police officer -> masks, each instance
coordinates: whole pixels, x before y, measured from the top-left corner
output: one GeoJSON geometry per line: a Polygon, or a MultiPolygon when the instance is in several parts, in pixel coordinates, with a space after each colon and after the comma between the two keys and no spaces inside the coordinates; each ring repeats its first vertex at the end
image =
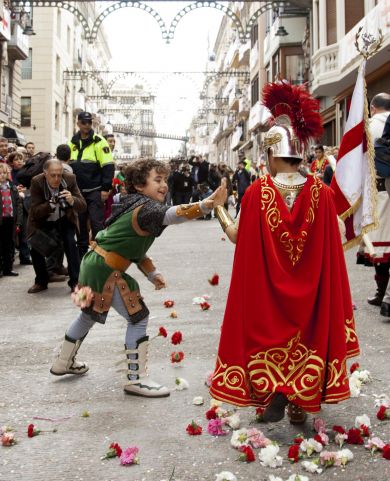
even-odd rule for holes
{"type": "Polygon", "coordinates": [[[111,151],[106,139],[96,134],[92,128],[92,115],[88,112],[81,112],[78,116],[77,126],[79,127],[79,131],[74,135],[69,144],[71,151],[71,158],[69,164],[72,168],[77,180],[77,183],[84,198],[87,204],[87,212],[79,214],[80,232],[78,238],[78,246],[81,259],[87,251],[89,242],[88,218],[89,220],[93,239],[103,227],[104,219],[104,203],[107,199],[112,185],[115,169],[111,151]]]}

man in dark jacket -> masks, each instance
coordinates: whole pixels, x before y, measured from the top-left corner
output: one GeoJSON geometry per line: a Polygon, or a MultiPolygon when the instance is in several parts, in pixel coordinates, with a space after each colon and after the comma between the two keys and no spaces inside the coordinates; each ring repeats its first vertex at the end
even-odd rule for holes
{"type": "Polygon", "coordinates": [[[78,123],[79,131],[74,135],[69,144],[71,151],[71,156],[69,164],[76,176],[77,183],[86,202],[87,207],[87,211],[80,215],[80,231],[78,237],[78,243],[80,258],[87,252],[89,244],[89,239],[88,220],[89,220],[92,232],[92,239],[104,226],[104,202],[108,199],[112,185],[115,169],[111,150],[106,139],[96,134],[92,128],[92,115],[88,112],[81,112],[78,116],[78,123]]]}
{"type": "Polygon", "coordinates": [[[249,186],[251,182],[250,174],[245,168],[245,164],[243,160],[238,161],[238,167],[236,171],[233,176],[233,184],[235,184],[238,196],[236,206],[236,218],[240,210],[241,202],[246,190],[249,186]]]}
{"type": "Polygon", "coordinates": [[[36,293],[47,289],[49,278],[45,259],[40,246],[34,243],[34,235],[41,232],[57,242],[60,248],[64,249],[68,264],[69,278],[68,283],[72,290],[77,286],[80,263],[80,259],[75,237],[78,226],[78,214],[86,211],[86,203],[77,186],[76,177],[72,174],[64,171],[61,161],[54,159],[49,159],[44,166],[44,172],[36,176],[32,179],[30,191],[31,195],[31,204],[27,224],[28,237],[32,245],[31,256],[36,277],[34,285],[29,289],[27,293],[36,293]]]}

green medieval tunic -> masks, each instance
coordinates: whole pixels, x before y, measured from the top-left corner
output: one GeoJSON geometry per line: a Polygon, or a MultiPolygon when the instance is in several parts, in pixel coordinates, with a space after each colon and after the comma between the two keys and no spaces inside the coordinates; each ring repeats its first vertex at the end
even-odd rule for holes
{"type": "MultiPolygon", "coordinates": [[[[143,195],[137,194],[131,194],[120,208],[118,212],[108,219],[106,228],[98,233],[95,240],[98,246],[108,252],[119,254],[124,259],[138,265],[144,260],[147,252],[155,240],[164,230],[163,220],[168,207],[143,195]]],[[[86,311],[94,316],[97,322],[105,323],[105,317],[98,314],[106,314],[110,308],[115,287],[118,289],[133,323],[138,322],[147,316],[149,312],[141,296],[138,282],[131,276],[125,272],[111,267],[107,264],[104,258],[94,250],[90,250],[83,258],[80,266],[79,285],[90,287],[94,293],[94,302],[86,311]]]]}

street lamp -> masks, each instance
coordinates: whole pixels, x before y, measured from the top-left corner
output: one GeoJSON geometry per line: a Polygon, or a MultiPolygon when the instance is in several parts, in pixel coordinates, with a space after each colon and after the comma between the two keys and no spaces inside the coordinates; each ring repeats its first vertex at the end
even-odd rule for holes
{"type": "Polygon", "coordinates": [[[85,94],[86,93],[84,87],[83,89],[83,85],[81,85],[78,91],[78,93],[83,94],[85,94]]]}
{"type": "Polygon", "coordinates": [[[33,36],[36,35],[36,34],[33,29],[33,9],[32,6],[28,16],[27,12],[24,12],[25,22],[24,28],[22,33],[25,35],[29,36],[33,36]]]}

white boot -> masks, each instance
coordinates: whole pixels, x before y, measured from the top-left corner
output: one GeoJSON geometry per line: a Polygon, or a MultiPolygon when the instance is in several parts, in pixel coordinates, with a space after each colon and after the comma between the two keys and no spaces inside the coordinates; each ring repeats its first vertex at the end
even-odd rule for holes
{"type": "Polygon", "coordinates": [[[170,395],[169,389],[150,379],[147,372],[147,365],[149,342],[148,336],[145,336],[137,341],[137,349],[128,349],[125,345],[126,360],[128,365],[127,376],[128,374],[128,383],[123,387],[126,394],[134,395],[138,396],[158,398],[159,397],[166,397],[170,395]],[[138,366],[136,370],[131,369],[131,365],[135,364],[138,366]],[[131,375],[135,375],[138,377],[133,380],[129,379],[131,375]],[[136,359],[130,359],[129,355],[137,355],[136,359]]]}
{"type": "Polygon", "coordinates": [[[84,363],[79,362],[75,360],[76,355],[79,348],[83,340],[72,341],[65,335],[65,339],[61,347],[61,350],[58,357],[53,364],[50,371],[53,375],[61,376],[67,374],[73,374],[80,375],[86,373],[90,368],[84,363]]]}

